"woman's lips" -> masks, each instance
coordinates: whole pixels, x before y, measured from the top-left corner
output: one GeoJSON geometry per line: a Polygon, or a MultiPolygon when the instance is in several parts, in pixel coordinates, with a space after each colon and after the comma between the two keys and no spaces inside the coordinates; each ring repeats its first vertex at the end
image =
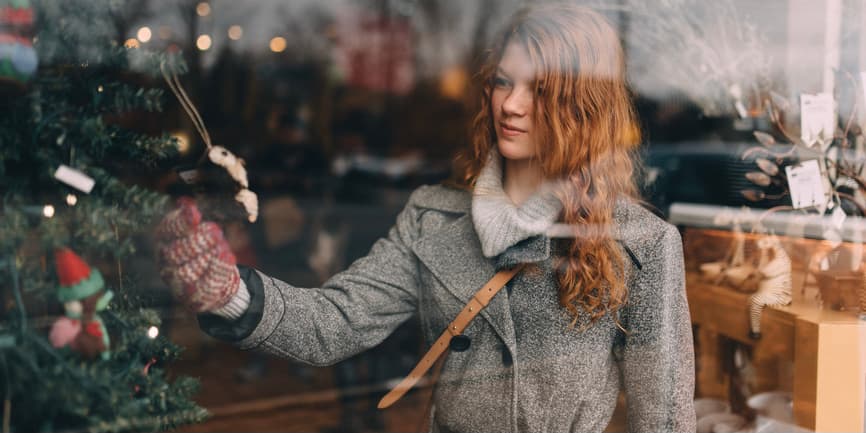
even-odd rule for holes
{"type": "Polygon", "coordinates": [[[525,133],[526,131],[504,123],[500,123],[500,129],[503,135],[503,136],[510,137],[516,136],[525,133]]]}

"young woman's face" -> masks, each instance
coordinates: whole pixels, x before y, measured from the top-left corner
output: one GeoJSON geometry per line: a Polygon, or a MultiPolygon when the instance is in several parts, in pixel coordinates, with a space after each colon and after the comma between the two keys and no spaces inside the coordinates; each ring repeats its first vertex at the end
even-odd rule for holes
{"type": "Polygon", "coordinates": [[[515,160],[528,159],[534,156],[536,149],[535,131],[532,122],[533,101],[536,94],[535,83],[535,71],[526,49],[520,43],[512,42],[507,45],[495,75],[491,97],[491,106],[497,139],[497,146],[500,153],[504,158],[515,160]]]}

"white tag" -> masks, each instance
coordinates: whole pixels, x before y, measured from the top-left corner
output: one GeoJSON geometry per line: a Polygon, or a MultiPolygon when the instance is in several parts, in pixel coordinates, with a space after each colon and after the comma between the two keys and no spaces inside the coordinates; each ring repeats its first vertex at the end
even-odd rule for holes
{"type": "Polygon", "coordinates": [[[808,160],[799,164],[786,167],[789,189],[791,194],[792,204],[794,208],[798,209],[817,206],[826,202],[823,179],[818,164],[817,160],[808,160]]]}
{"type": "Polygon", "coordinates": [[[836,229],[841,230],[843,224],[847,216],[840,205],[831,213],[831,218],[832,222],[836,229]]]}
{"type": "Polygon", "coordinates": [[[832,141],[836,128],[835,102],[831,93],[820,93],[815,95],[807,94],[801,94],[801,137],[807,146],[812,147],[816,142],[821,144],[821,149],[825,150],[832,141]]]}
{"type": "Polygon", "coordinates": [[[198,169],[187,170],[178,172],[179,177],[187,184],[195,184],[198,180],[200,175],[198,169]]]}
{"type": "Polygon", "coordinates": [[[734,105],[737,112],[740,118],[745,118],[748,116],[748,112],[745,106],[742,101],[742,91],[741,87],[737,84],[733,84],[728,88],[729,93],[735,101],[734,105]]]}
{"type": "Polygon", "coordinates": [[[742,101],[738,100],[735,103],[735,108],[738,114],[741,118],[745,118],[749,115],[748,114],[747,110],[742,101]]]}
{"type": "Polygon", "coordinates": [[[95,181],[91,177],[80,171],[65,165],[60,165],[54,175],[56,179],[85,193],[89,193],[95,185],[95,181]]]}

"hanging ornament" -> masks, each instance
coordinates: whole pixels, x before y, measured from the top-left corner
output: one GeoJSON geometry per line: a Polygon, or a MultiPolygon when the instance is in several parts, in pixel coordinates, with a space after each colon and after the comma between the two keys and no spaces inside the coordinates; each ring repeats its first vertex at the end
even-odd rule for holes
{"type": "Polygon", "coordinates": [[[146,364],[143,368],[142,371],[142,376],[146,376],[149,372],[150,367],[156,363],[157,359],[152,357],[146,364]]]}
{"type": "MultiPolygon", "coordinates": [[[[244,166],[244,160],[238,157],[226,148],[222,146],[213,145],[209,134],[199,113],[181,85],[177,76],[173,71],[169,73],[164,62],[159,66],[166,82],[179,101],[181,105],[190,118],[206,146],[206,156],[215,166],[222,167],[235,184],[236,193],[233,199],[243,207],[249,222],[255,222],[258,215],[258,200],[256,194],[249,189],[247,172],[244,166]]],[[[201,177],[195,172],[186,171],[187,175],[181,174],[187,182],[201,182],[201,177]]]]}
{"type": "MultiPolygon", "coordinates": [[[[149,373],[149,368],[157,362],[157,359],[152,357],[145,365],[142,370],[142,377],[146,377],[149,373]]],[[[133,386],[133,396],[135,397],[141,395],[141,386],[137,384],[133,386]]]]}
{"type": "Polygon", "coordinates": [[[105,290],[104,280],[98,270],[92,269],[76,254],[70,248],[63,248],[55,251],[55,264],[60,286],[58,290],[58,300],[63,303],[66,314],[55,321],[50,332],[49,339],[52,345],[57,348],[68,347],[89,359],[93,359],[98,355],[105,359],[109,357],[109,338],[107,330],[98,313],[106,308],[114,293],[105,290]]]}
{"type": "Polygon", "coordinates": [[[34,15],[29,0],[0,0],[0,80],[18,84],[25,82],[34,74],[38,66],[38,58],[32,43],[34,15]]]}

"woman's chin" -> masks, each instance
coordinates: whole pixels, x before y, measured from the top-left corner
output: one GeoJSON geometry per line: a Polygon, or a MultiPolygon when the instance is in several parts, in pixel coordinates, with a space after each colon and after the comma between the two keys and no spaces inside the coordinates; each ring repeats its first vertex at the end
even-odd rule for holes
{"type": "Polygon", "coordinates": [[[513,160],[523,160],[532,158],[533,154],[532,149],[525,149],[526,146],[522,146],[516,143],[512,143],[502,140],[498,140],[497,147],[501,156],[506,159],[513,160]]]}

